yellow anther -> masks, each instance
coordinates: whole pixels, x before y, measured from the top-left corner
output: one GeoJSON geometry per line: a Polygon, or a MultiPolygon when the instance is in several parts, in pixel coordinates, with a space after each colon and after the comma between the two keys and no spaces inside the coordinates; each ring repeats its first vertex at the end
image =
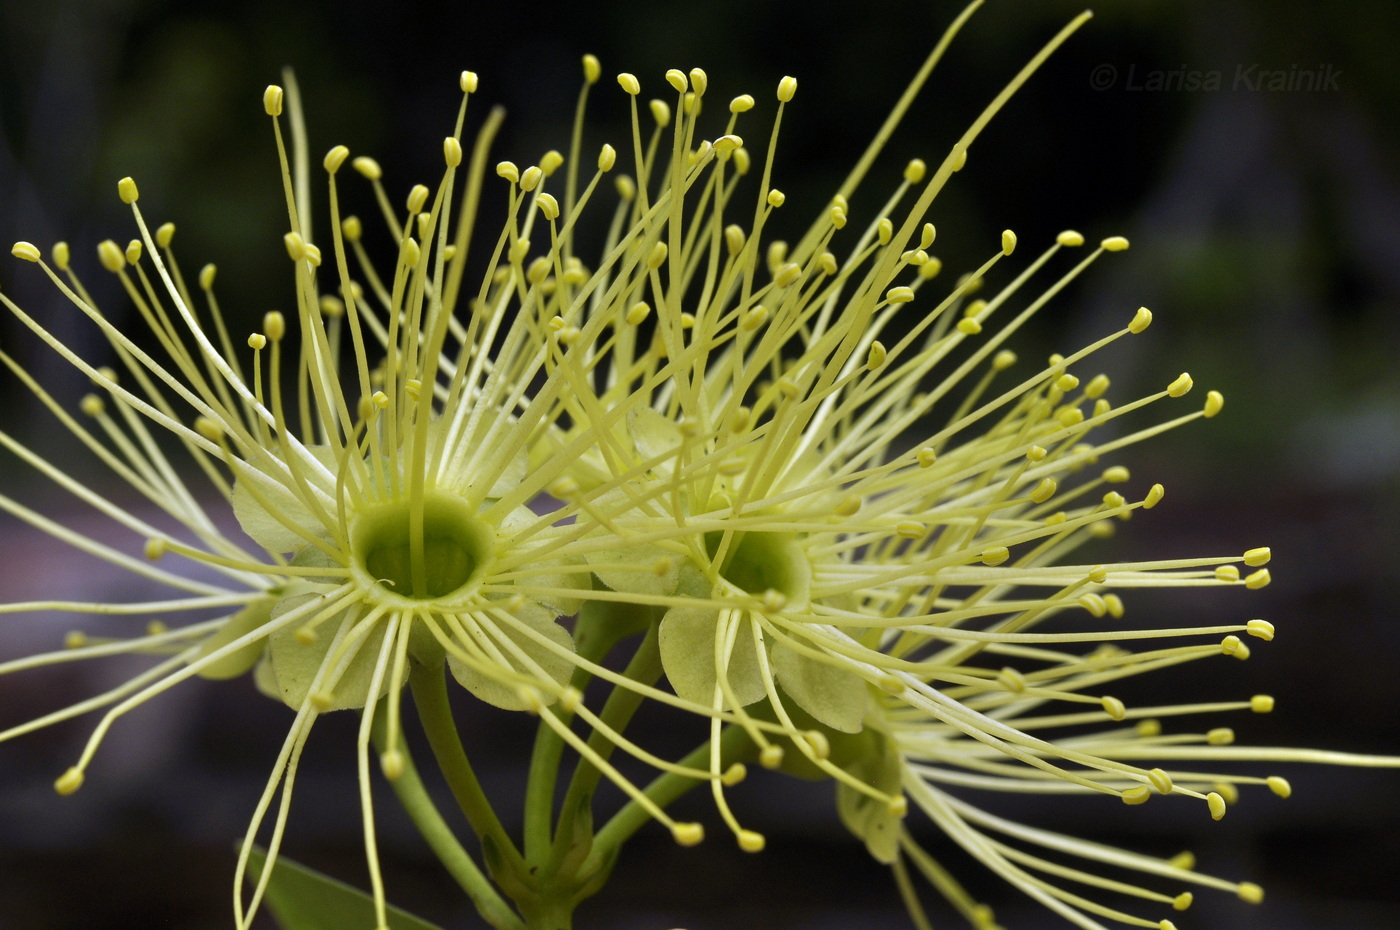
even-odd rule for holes
{"type": "Polygon", "coordinates": [[[911,265],[920,266],[929,260],[926,252],[921,249],[904,251],[901,256],[901,261],[911,265]]]}
{"type": "Polygon", "coordinates": [[[134,265],[139,263],[143,250],[143,243],[138,239],[131,239],[127,245],[125,251],[125,256],[128,263],[134,265]]]}
{"type": "Polygon", "coordinates": [[[1262,639],[1267,642],[1273,640],[1275,635],[1275,628],[1273,624],[1265,620],[1259,619],[1252,619],[1246,623],[1246,630],[1249,635],[1262,639]]]}
{"type": "Polygon", "coordinates": [[[397,781],[403,774],[405,770],[405,764],[403,755],[398,749],[391,749],[381,754],[380,759],[381,769],[386,779],[391,782],[397,781]]]}
{"type": "MultiPolygon", "coordinates": [[[[615,164],[616,160],[616,151],[613,146],[605,143],[600,150],[597,162],[597,167],[599,171],[605,173],[611,170],[615,164]]],[[[623,199],[631,199],[629,196],[623,199]]]]}
{"type": "Polygon", "coordinates": [[[1284,778],[1280,776],[1268,776],[1265,780],[1267,787],[1277,796],[1285,799],[1290,797],[1292,792],[1291,784],[1284,778]]]}
{"type": "Polygon", "coordinates": [[[1164,918],[1158,921],[1157,930],[1178,930],[1177,925],[1172,921],[1164,918]]]}
{"type": "Polygon", "coordinates": [[[1087,398],[1094,399],[1100,398],[1106,391],[1110,385],[1110,380],[1105,374],[1099,374],[1092,378],[1084,388],[1084,393],[1087,398]]]}
{"type": "Polygon", "coordinates": [[[1171,397],[1176,398],[1184,395],[1192,389],[1193,381],[1189,373],[1184,372],[1171,382],[1167,388],[1167,394],[1171,397]]]}
{"type": "Polygon", "coordinates": [[[1116,594],[1110,593],[1103,595],[1103,597],[1108,615],[1116,619],[1122,617],[1124,613],[1124,605],[1122,599],[1116,594]]]}
{"type": "Polygon", "coordinates": [[[1246,551],[1243,555],[1243,560],[1246,565],[1250,567],[1260,567],[1267,564],[1271,558],[1271,549],[1268,547],[1258,547],[1246,551]]]}
{"type": "Polygon", "coordinates": [[[1139,334],[1148,328],[1152,320],[1152,313],[1147,307],[1140,307],[1136,312],[1134,317],[1128,326],[1129,333],[1139,334]]]}
{"type": "Polygon", "coordinates": [[[781,746],[770,743],[761,750],[759,757],[760,764],[766,769],[777,769],[782,763],[784,755],[784,751],[781,746]]]}
{"type": "Polygon", "coordinates": [[[469,70],[463,70],[459,75],[459,88],[463,93],[468,94],[476,92],[479,82],[477,73],[469,70]]]}
{"type": "Polygon", "coordinates": [[[323,167],[328,173],[333,175],[337,173],[340,168],[349,156],[349,149],[344,145],[336,145],[328,151],[323,160],[323,167]]]}
{"type": "Polygon", "coordinates": [[[789,102],[793,97],[797,88],[797,80],[791,76],[784,76],[779,83],[777,91],[777,99],[783,103],[789,102]]]}
{"type": "MultiPolygon", "coordinates": [[[[167,222],[160,225],[155,234],[155,240],[158,247],[167,250],[172,242],[176,229],[174,222],[167,222]]],[[[53,254],[55,263],[62,269],[66,268],[67,262],[66,257],[60,262],[60,247],[63,251],[63,255],[67,256],[67,244],[60,242],[54,246],[53,254]]]]}
{"type": "Polygon", "coordinates": [[[1173,908],[1178,911],[1185,911],[1190,907],[1194,900],[1194,895],[1189,891],[1178,894],[1173,900],[1173,908]]]}
{"type": "Polygon", "coordinates": [[[722,475],[730,477],[736,476],[741,474],[747,469],[747,461],[741,457],[734,457],[721,462],[717,467],[717,471],[722,475]]]}
{"type": "Polygon", "coordinates": [[[651,250],[646,263],[648,268],[654,270],[659,268],[665,262],[668,252],[666,242],[658,241],[651,250]]]}
{"type": "Polygon", "coordinates": [[[269,311],[264,315],[263,324],[263,332],[271,342],[279,342],[286,334],[286,321],[282,313],[278,311],[269,311]]]}
{"type": "Polygon", "coordinates": [[[880,245],[888,245],[892,239],[893,229],[893,223],[887,218],[881,218],[877,224],[877,235],[880,245]]]}
{"type": "Polygon", "coordinates": [[[1057,489],[1057,482],[1052,478],[1047,477],[1041,480],[1029,494],[1029,499],[1035,503],[1043,503],[1055,494],[1057,489]]]}
{"type": "Polygon", "coordinates": [[[1103,495],[1103,502],[1109,509],[1116,509],[1124,507],[1126,503],[1124,496],[1120,493],[1116,491],[1109,491],[1103,495]]]}
{"type": "Polygon", "coordinates": [[[1237,567],[1233,565],[1223,565],[1217,567],[1214,571],[1214,577],[1219,581],[1227,583],[1234,583],[1240,581],[1240,573],[1237,567]]]}
{"type": "Polygon", "coordinates": [[[816,758],[823,760],[828,758],[830,754],[830,745],[826,736],[818,730],[808,730],[801,735],[816,758]]]}
{"type": "Polygon", "coordinates": [[[534,285],[539,285],[547,278],[553,266],[549,259],[543,256],[539,256],[532,261],[526,271],[526,278],[528,282],[534,285]]]}
{"type": "Polygon", "coordinates": [[[302,237],[296,232],[290,232],[284,235],[284,245],[289,258],[293,261],[299,261],[305,258],[305,243],[302,237]]]}
{"type": "Polygon", "coordinates": [[[163,557],[167,548],[167,543],[164,538],[154,537],[147,540],[144,547],[144,554],[147,559],[151,561],[157,561],[163,557]]]}
{"type": "Polygon", "coordinates": [[[1095,593],[1088,593],[1081,596],[1077,599],[1077,603],[1093,616],[1097,618],[1105,616],[1107,612],[1106,602],[1104,601],[1103,597],[1095,593]]]}
{"type": "Polygon", "coordinates": [[[882,367],[887,357],[887,351],[883,344],[878,341],[874,341],[870,346],[867,354],[866,367],[868,371],[875,371],[882,367]]]}
{"type": "Polygon", "coordinates": [[[721,783],[727,787],[732,787],[741,783],[747,776],[747,768],[741,763],[736,762],[729,767],[723,774],[720,779],[721,783]]]}
{"type": "Polygon", "coordinates": [[[279,117],[282,112],[284,93],[282,87],[275,85],[268,85],[263,94],[263,105],[266,114],[273,117],[279,117]]]}
{"type": "Polygon", "coordinates": [[[746,148],[740,148],[734,152],[733,159],[734,166],[738,175],[742,176],[747,174],[751,166],[751,160],[746,148]]]}
{"type": "Polygon", "coordinates": [[[818,260],[818,267],[821,272],[829,276],[836,274],[839,268],[835,255],[829,251],[824,251],[820,256],[818,260]]]}
{"type": "Polygon", "coordinates": [[[1129,246],[1129,242],[1125,237],[1119,236],[1112,236],[1101,241],[1101,247],[1106,251],[1114,252],[1126,250],[1129,246]]]}
{"type": "Polygon", "coordinates": [[[999,672],[996,679],[997,683],[1002,690],[1015,693],[1023,693],[1029,687],[1024,675],[1017,669],[1010,667],[1004,667],[999,672]]]}
{"type": "Polygon", "coordinates": [[[975,319],[969,317],[965,317],[956,323],[956,329],[964,335],[973,336],[979,334],[982,330],[981,324],[975,319]]]}
{"type": "Polygon", "coordinates": [[[454,168],[460,165],[463,157],[463,151],[459,140],[452,136],[444,137],[443,146],[444,159],[447,167],[454,168]]]}
{"type": "Polygon", "coordinates": [[[59,795],[68,796],[79,790],[83,784],[85,777],[83,771],[73,766],[55,781],[54,788],[59,795]]]}
{"type": "Polygon", "coordinates": [[[1150,488],[1148,493],[1144,499],[1142,505],[1144,509],[1151,509],[1157,505],[1164,497],[1164,488],[1160,483],[1156,483],[1150,488]]]}
{"type": "Polygon", "coordinates": [[[659,128],[664,128],[669,125],[671,118],[671,110],[669,106],[665,101],[658,99],[651,99],[648,104],[650,112],[654,121],[659,128]]]}
{"type": "Polygon", "coordinates": [[[802,273],[802,267],[796,263],[788,262],[779,267],[774,275],[774,281],[775,285],[781,288],[790,287],[798,281],[802,273]]]}
{"type": "Polygon", "coordinates": [[[1162,727],[1160,721],[1153,719],[1146,719],[1138,722],[1134,729],[1136,736],[1143,738],[1154,738],[1161,735],[1162,731],[1162,727]]]}
{"type": "Polygon", "coordinates": [[[406,200],[406,205],[409,213],[417,215],[422,212],[430,194],[429,190],[425,185],[417,184],[411,188],[406,200]]]}
{"type": "Polygon", "coordinates": [[[222,424],[211,418],[202,416],[195,419],[194,428],[203,438],[215,443],[222,441],[225,435],[225,430],[222,424]]]}
{"type": "Polygon", "coordinates": [[[1089,581],[1096,584],[1105,584],[1108,578],[1108,573],[1106,568],[1101,565],[1096,565],[1091,568],[1087,576],[1089,581]]]}
{"type": "Polygon", "coordinates": [[[833,513],[837,516],[842,517],[849,517],[858,513],[862,506],[862,498],[858,496],[848,496],[840,501],[833,509],[833,513]]]}
{"type": "Polygon", "coordinates": [[[1250,703],[1251,711],[1255,713],[1271,713],[1275,707],[1275,700],[1272,696],[1263,694],[1251,696],[1250,703]]]}
{"type": "Polygon", "coordinates": [[[665,74],[666,81],[679,93],[685,93],[689,88],[688,82],[685,73],[677,69],[669,69],[665,74]]]}
{"type": "Polygon", "coordinates": [[[624,92],[631,96],[637,96],[640,92],[640,85],[638,80],[633,74],[624,72],[617,76],[617,80],[624,92]]]}
{"type": "MultiPolygon", "coordinates": [[[[120,247],[113,241],[109,239],[98,244],[97,251],[100,263],[107,271],[115,273],[119,272],[126,266],[126,259],[120,247]]],[[[34,249],[34,258],[28,260],[38,261],[38,250],[34,249]]],[[[15,252],[21,259],[27,256],[15,252]]],[[[22,246],[28,243],[21,243],[22,246]]]]}
{"type": "Polygon", "coordinates": [[[86,633],[77,630],[66,633],[64,639],[64,647],[68,649],[76,649],[81,648],[89,644],[90,640],[86,633]]]}
{"type": "Polygon", "coordinates": [[[1009,256],[1013,253],[1018,239],[1012,230],[1008,229],[1002,232],[1001,237],[1001,242],[1002,252],[1004,256],[1009,256]]]}
{"type": "Polygon", "coordinates": [[[702,824],[690,822],[692,823],[677,823],[672,826],[672,832],[673,838],[678,845],[689,847],[699,844],[704,838],[704,830],[702,824]]]}
{"type": "Polygon", "coordinates": [[[1235,657],[1239,659],[1244,660],[1248,658],[1250,654],[1249,648],[1237,635],[1231,634],[1225,637],[1221,643],[1221,649],[1223,654],[1235,657]]]}
{"type": "Polygon", "coordinates": [[[267,341],[266,337],[260,333],[252,333],[247,340],[247,345],[256,351],[259,351],[266,347],[267,341]]]}
{"type": "Polygon", "coordinates": [[[528,238],[520,237],[513,242],[507,254],[508,260],[513,264],[517,264],[522,262],[529,252],[530,242],[528,238]]]}
{"type": "Polygon", "coordinates": [[[644,301],[637,301],[628,311],[626,315],[626,320],[628,324],[635,326],[639,325],[646,320],[650,313],[651,309],[648,303],[644,301]]]}
{"type": "Polygon", "coordinates": [[[1209,730],[1206,735],[1207,744],[1214,746],[1224,746],[1233,744],[1235,738],[1235,734],[1232,728],[1226,727],[1220,727],[1209,730]]]}
{"type": "Polygon", "coordinates": [[[348,241],[353,243],[360,240],[362,233],[362,223],[358,217],[352,215],[346,217],[341,224],[341,231],[344,238],[348,241]]]}
{"type": "Polygon", "coordinates": [[[891,288],[887,291],[885,297],[888,303],[893,304],[901,304],[913,301],[915,295],[913,289],[907,286],[899,286],[891,288]]]}
{"type": "MultiPolygon", "coordinates": [[[[682,312],[680,315],[680,323],[682,329],[692,329],[695,323],[695,318],[694,314],[687,312],[682,312]]],[[[789,396],[794,396],[790,394],[789,396]]]]}
{"type": "Polygon", "coordinates": [[[764,609],[771,612],[782,611],[787,605],[787,597],[781,592],[775,589],[769,588],[764,591],[761,599],[764,609]]]}
{"type": "Polygon", "coordinates": [[[565,160],[563,155],[556,150],[549,150],[542,157],[539,163],[539,166],[545,177],[550,177],[563,165],[565,160]]]}
{"type": "Polygon", "coordinates": [[[582,66],[584,77],[586,84],[591,85],[595,83],[600,79],[601,73],[601,66],[598,58],[592,54],[584,54],[582,57],[582,66]]]}
{"type": "Polygon", "coordinates": [[[79,407],[81,412],[86,415],[92,417],[100,416],[105,411],[105,402],[102,397],[94,394],[88,394],[81,399],[79,407]]]}
{"type": "Polygon", "coordinates": [[[1271,581],[1271,574],[1267,568],[1262,568],[1245,577],[1245,586],[1253,591],[1267,586],[1271,581]]]}
{"type": "Polygon", "coordinates": [[[1137,785],[1123,791],[1120,796],[1124,803],[1133,806],[1144,804],[1151,798],[1151,791],[1146,785],[1137,785]]]}
{"type": "Polygon", "coordinates": [[[557,219],[560,213],[559,205],[556,198],[547,192],[542,192],[537,195],[536,200],[541,213],[547,221],[552,222],[557,219]]]}
{"type": "Polygon", "coordinates": [[[980,560],[984,565],[991,566],[1000,565],[1008,560],[1010,553],[1007,547],[1003,546],[984,550],[980,555],[980,560]]]}
{"type": "MultiPolygon", "coordinates": [[[[920,250],[925,250],[931,247],[935,240],[936,236],[936,227],[930,222],[925,222],[921,228],[920,240],[919,245],[920,250]]],[[[1004,238],[1009,232],[1009,231],[1003,235],[1004,238]]]]}
{"type": "Polygon", "coordinates": [[[952,171],[955,172],[961,171],[966,165],[967,157],[967,147],[958,145],[951,150],[948,158],[948,162],[952,171]]]}
{"type": "Polygon", "coordinates": [[[495,170],[497,176],[502,178],[513,184],[518,183],[520,176],[518,167],[512,161],[504,160],[497,164],[495,170]]]}
{"type": "Polygon", "coordinates": [[[1215,820],[1221,820],[1225,815],[1227,806],[1224,798],[1219,792],[1210,792],[1206,798],[1210,815],[1215,820]]]}
{"type": "Polygon", "coordinates": [[[1079,384],[1079,380],[1076,376],[1066,373],[1059,376],[1055,382],[1055,386],[1062,392],[1067,393],[1075,389],[1079,384]]]}
{"type": "Polygon", "coordinates": [[[1120,721],[1126,718],[1126,707],[1120,699],[1110,696],[1103,696],[1100,703],[1105,713],[1111,718],[1116,721],[1120,721]]]}
{"type": "Polygon", "coordinates": [[[1113,466],[1103,471],[1102,476],[1105,481],[1111,483],[1123,483],[1130,479],[1130,472],[1125,466],[1113,466]]]}
{"type": "Polygon", "coordinates": [[[1254,904],[1261,904],[1264,898],[1264,890],[1257,884],[1250,882],[1241,882],[1237,888],[1237,894],[1239,898],[1247,903],[1254,904]]]}
{"type": "Polygon", "coordinates": [[[1037,463],[1043,460],[1048,454],[1046,449],[1038,445],[1033,445],[1027,450],[1026,457],[1030,462],[1037,463]]]}
{"type": "Polygon", "coordinates": [[[785,193],[775,188],[769,191],[766,198],[768,206],[775,209],[780,208],[785,202],[785,193]]]}
{"type": "Polygon", "coordinates": [[[372,181],[379,180],[382,176],[382,169],[376,160],[368,156],[359,156],[352,160],[352,167],[366,179],[372,181]]]}
{"type": "Polygon", "coordinates": [[[751,830],[743,829],[738,832],[736,837],[741,850],[751,853],[757,853],[762,851],[765,846],[765,839],[763,835],[757,832],[751,830]]]}
{"type": "Polygon", "coordinates": [[[1010,350],[1001,350],[993,357],[992,364],[993,371],[1003,371],[1013,366],[1017,362],[1017,357],[1016,353],[1010,350]]]}
{"type": "Polygon", "coordinates": [[[1213,417],[1219,413],[1223,407],[1224,401],[1223,395],[1218,391],[1212,390],[1207,392],[1204,408],[1204,415],[1207,419],[1213,417]]]}
{"type": "Polygon", "coordinates": [[[937,461],[937,454],[936,450],[930,447],[925,447],[918,450],[916,457],[919,467],[924,468],[932,466],[937,461]]]}
{"type": "Polygon", "coordinates": [[[1164,795],[1172,792],[1174,787],[1173,781],[1168,773],[1160,768],[1153,768],[1148,771],[1148,778],[1153,788],[1159,793],[1164,795]]]}
{"type": "Polygon", "coordinates": [[[1085,240],[1083,235],[1076,231],[1072,230],[1065,230],[1058,234],[1055,241],[1060,245],[1066,247],[1078,247],[1083,245],[1085,240]]]}
{"type": "Polygon", "coordinates": [[[743,94],[732,99],[729,105],[729,109],[731,113],[736,114],[746,112],[751,109],[755,104],[755,100],[751,95],[743,94]]]}

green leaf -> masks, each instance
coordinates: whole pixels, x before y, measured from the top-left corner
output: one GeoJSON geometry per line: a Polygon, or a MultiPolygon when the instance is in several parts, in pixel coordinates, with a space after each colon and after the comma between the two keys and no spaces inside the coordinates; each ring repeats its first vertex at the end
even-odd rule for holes
{"type": "MultiPolygon", "coordinates": [[[[373,898],[368,894],[297,863],[283,856],[278,856],[266,892],[266,903],[282,930],[375,930],[376,918],[373,898]]],[[[391,906],[388,910],[388,930],[441,930],[434,925],[391,906]]],[[[250,854],[248,878],[255,884],[261,875],[266,859],[265,851],[255,847],[250,854]]]]}

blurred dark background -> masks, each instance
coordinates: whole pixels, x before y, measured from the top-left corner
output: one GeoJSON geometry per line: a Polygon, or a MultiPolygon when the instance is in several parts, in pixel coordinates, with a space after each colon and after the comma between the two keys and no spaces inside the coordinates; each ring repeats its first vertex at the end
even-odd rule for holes
{"type": "MultiPolygon", "coordinates": [[[[1267,690],[1280,700],[1276,714],[1225,719],[1245,741],[1400,754],[1393,563],[1400,506],[1400,330],[1400,78],[1390,56],[1400,32],[1400,7],[1378,0],[1341,2],[1107,2],[994,121],[934,208],[938,256],[956,273],[989,256],[1007,226],[1033,251],[1064,227],[1132,239],[1049,307],[1016,344],[1028,360],[1075,348],[1123,324],[1141,303],[1157,313],[1147,337],[1123,342],[1102,361],[1119,399],[1158,389],[1183,369],[1228,397],[1223,416],[1128,452],[1136,486],[1162,481],[1167,503],[1123,526],[1113,557],[1223,555],[1267,543],[1275,552],[1269,589],[1135,597],[1130,608],[1144,621],[1226,623],[1266,616],[1280,632],[1244,666],[1225,658],[1144,684],[1143,701],[1236,699],[1267,690]],[[1321,90],[1254,88],[1264,71],[1317,72],[1321,90]]],[[[783,218],[797,230],[827,199],[960,5],[879,0],[829,7],[790,3],[402,4],[57,0],[43,7],[0,0],[0,242],[68,240],[87,284],[115,316],[126,311],[91,247],[136,234],[114,191],[117,178],[135,175],[148,219],[177,221],[176,245],[187,273],[217,262],[221,302],[244,327],[291,299],[281,236],[286,222],[261,90],[294,65],[307,103],[313,160],[337,142],[379,158],[395,201],[416,181],[435,185],[464,67],[481,74],[478,100],[510,111],[494,156],[531,164],[548,148],[565,149],[584,51],[603,60],[586,150],[625,142],[623,98],[610,75],[636,72],[646,95],[669,96],[664,69],[705,67],[717,123],[728,98],[749,91],[766,109],[780,75],[797,75],[801,86],[785,120],[774,182],[789,195],[783,218]]],[[[290,716],[239,682],[185,687],[120,723],[79,795],[61,800],[49,788],[87,738],[86,722],[0,745],[0,928],[227,928],[233,853],[290,716]]],[[[1186,801],[1129,809],[1107,802],[987,801],[1010,816],[1167,855],[1190,846],[1204,871],[1261,882],[1270,895],[1262,910],[1204,891],[1181,928],[1400,927],[1400,772],[1289,768],[1293,799],[1253,792],[1218,825],[1186,801]]],[[[758,859],[733,850],[710,813],[712,841],[689,851],[648,830],[628,849],[610,888],[578,912],[581,928],[907,927],[891,881],[837,825],[826,787],[755,777],[733,794],[770,846],[758,859]]],[[[1079,7],[991,1],[962,32],[872,176],[866,210],[915,154],[934,164],[981,107],[1079,7]]],[[[289,855],[363,884],[350,715],[333,715],[318,728],[294,809],[289,855]]],[[[0,530],[0,600],[25,599],[72,585],[72,597],[141,597],[129,580],[73,571],[66,550],[7,519],[0,530]]],[[[386,797],[380,818],[391,899],[451,928],[481,927],[386,797]]],[[[0,678],[0,728],[124,680],[132,668],[115,663],[0,678]]],[[[517,789],[529,740],[518,719],[474,710],[470,739],[502,749],[486,775],[501,793],[517,789]]],[[[980,873],[925,828],[921,835],[1014,930],[1063,926],[980,873]]],[[[87,386],[6,318],[0,341],[71,406],[87,386]]],[[[30,264],[0,261],[0,289],[46,321],[73,313],[30,264]]],[[[11,378],[4,379],[5,428],[62,458],[66,441],[11,378]]],[[[0,617],[0,661],[53,647],[73,618],[0,617]]],[[[0,462],[4,491],[78,523],[94,519],[9,457],[0,462]]],[[[747,120],[751,148],[761,152],[766,115],[747,120]]],[[[930,896],[936,926],[958,925],[930,896]]]]}

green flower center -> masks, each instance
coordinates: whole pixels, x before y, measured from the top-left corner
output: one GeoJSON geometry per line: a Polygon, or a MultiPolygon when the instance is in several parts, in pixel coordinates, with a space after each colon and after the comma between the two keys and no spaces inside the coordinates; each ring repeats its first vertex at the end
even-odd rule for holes
{"type": "MultiPolygon", "coordinates": [[[[728,582],[749,593],[762,594],[769,590],[777,590],[791,603],[805,603],[809,596],[811,581],[811,566],[795,533],[750,532],[732,534],[719,572],[728,582]]],[[[712,558],[717,556],[724,532],[715,531],[705,534],[706,549],[712,558]]]]}
{"type": "Polygon", "coordinates": [[[373,508],[355,520],[352,546],[358,567],[385,591],[412,600],[429,600],[449,596],[479,579],[494,550],[494,532],[460,499],[436,492],[426,494],[421,511],[421,525],[416,526],[412,507],[408,501],[396,501],[373,508]]]}

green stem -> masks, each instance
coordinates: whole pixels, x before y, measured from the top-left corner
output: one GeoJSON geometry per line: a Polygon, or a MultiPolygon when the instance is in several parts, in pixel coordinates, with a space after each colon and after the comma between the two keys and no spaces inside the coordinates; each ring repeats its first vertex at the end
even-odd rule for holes
{"type": "MultiPolygon", "coordinates": [[[[587,804],[602,774],[598,767],[581,760],[574,770],[560,812],[560,822],[546,873],[555,870],[569,850],[573,833],[571,821],[587,804]]],[[[648,629],[645,637],[623,672],[628,679],[649,685],[659,680],[663,671],[659,649],[659,625],[652,624],[648,629]]],[[[601,721],[620,735],[643,701],[643,696],[629,688],[614,686],[599,716],[601,721]]],[[[606,761],[617,746],[608,736],[594,729],[586,743],[606,761]]]]}
{"type": "MultiPolygon", "coordinates": [[[[555,731],[542,721],[537,731],[528,774],[523,809],[523,825],[525,861],[535,868],[542,867],[551,856],[555,791],[565,743],[555,731]]],[[[595,663],[600,662],[620,640],[645,628],[651,619],[649,607],[639,613],[629,605],[590,602],[581,610],[575,628],[575,648],[580,657],[595,663]]],[[[582,668],[576,668],[570,684],[582,693],[594,676],[582,668]]],[[[558,711],[558,718],[567,725],[571,716],[558,711]]]]}
{"type": "Polygon", "coordinates": [[[418,715],[439,768],[460,808],[483,845],[490,843],[518,871],[522,871],[522,857],[486,798],[462,745],[449,702],[444,667],[427,667],[414,662],[410,677],[410,687],[418,715]]]}
{"type": "MultiPolygon", "coordinates": [[[[497,930],[526,930],[526,926],[505,901],[458,841],[432,801],[421,780],[406,745],[400,740],[397,748],[403,760],[403,771],[391,785],[402,806],[440,862],[466,893],[482,917],[497,930]]],[[[373,739],[381,754],[386,748],[384,714],[376,714],[373,726],[373,739]]]]}
{"type": "MultiPolygon", "coordinates": [[[[653,818],[635,801],[628,801],[595,835],[593,846],[588,858],[579,871],[586,875],[609,857],[615,856],[621,845],[653,818]]],[[[660,775],[646,787],[644,794],[663,809],[692,789],[704,783],[695,779],[669,772],[660,775]]],[[[749,761],[756,756],[757,748],[741,727],[731,726],[725,728],[720,738],[722,767],[737,761],[749,761]]],[[[710,742],[706,741],[681,760],[680,764],[688,767],[709,768],[710,742]]]]}

